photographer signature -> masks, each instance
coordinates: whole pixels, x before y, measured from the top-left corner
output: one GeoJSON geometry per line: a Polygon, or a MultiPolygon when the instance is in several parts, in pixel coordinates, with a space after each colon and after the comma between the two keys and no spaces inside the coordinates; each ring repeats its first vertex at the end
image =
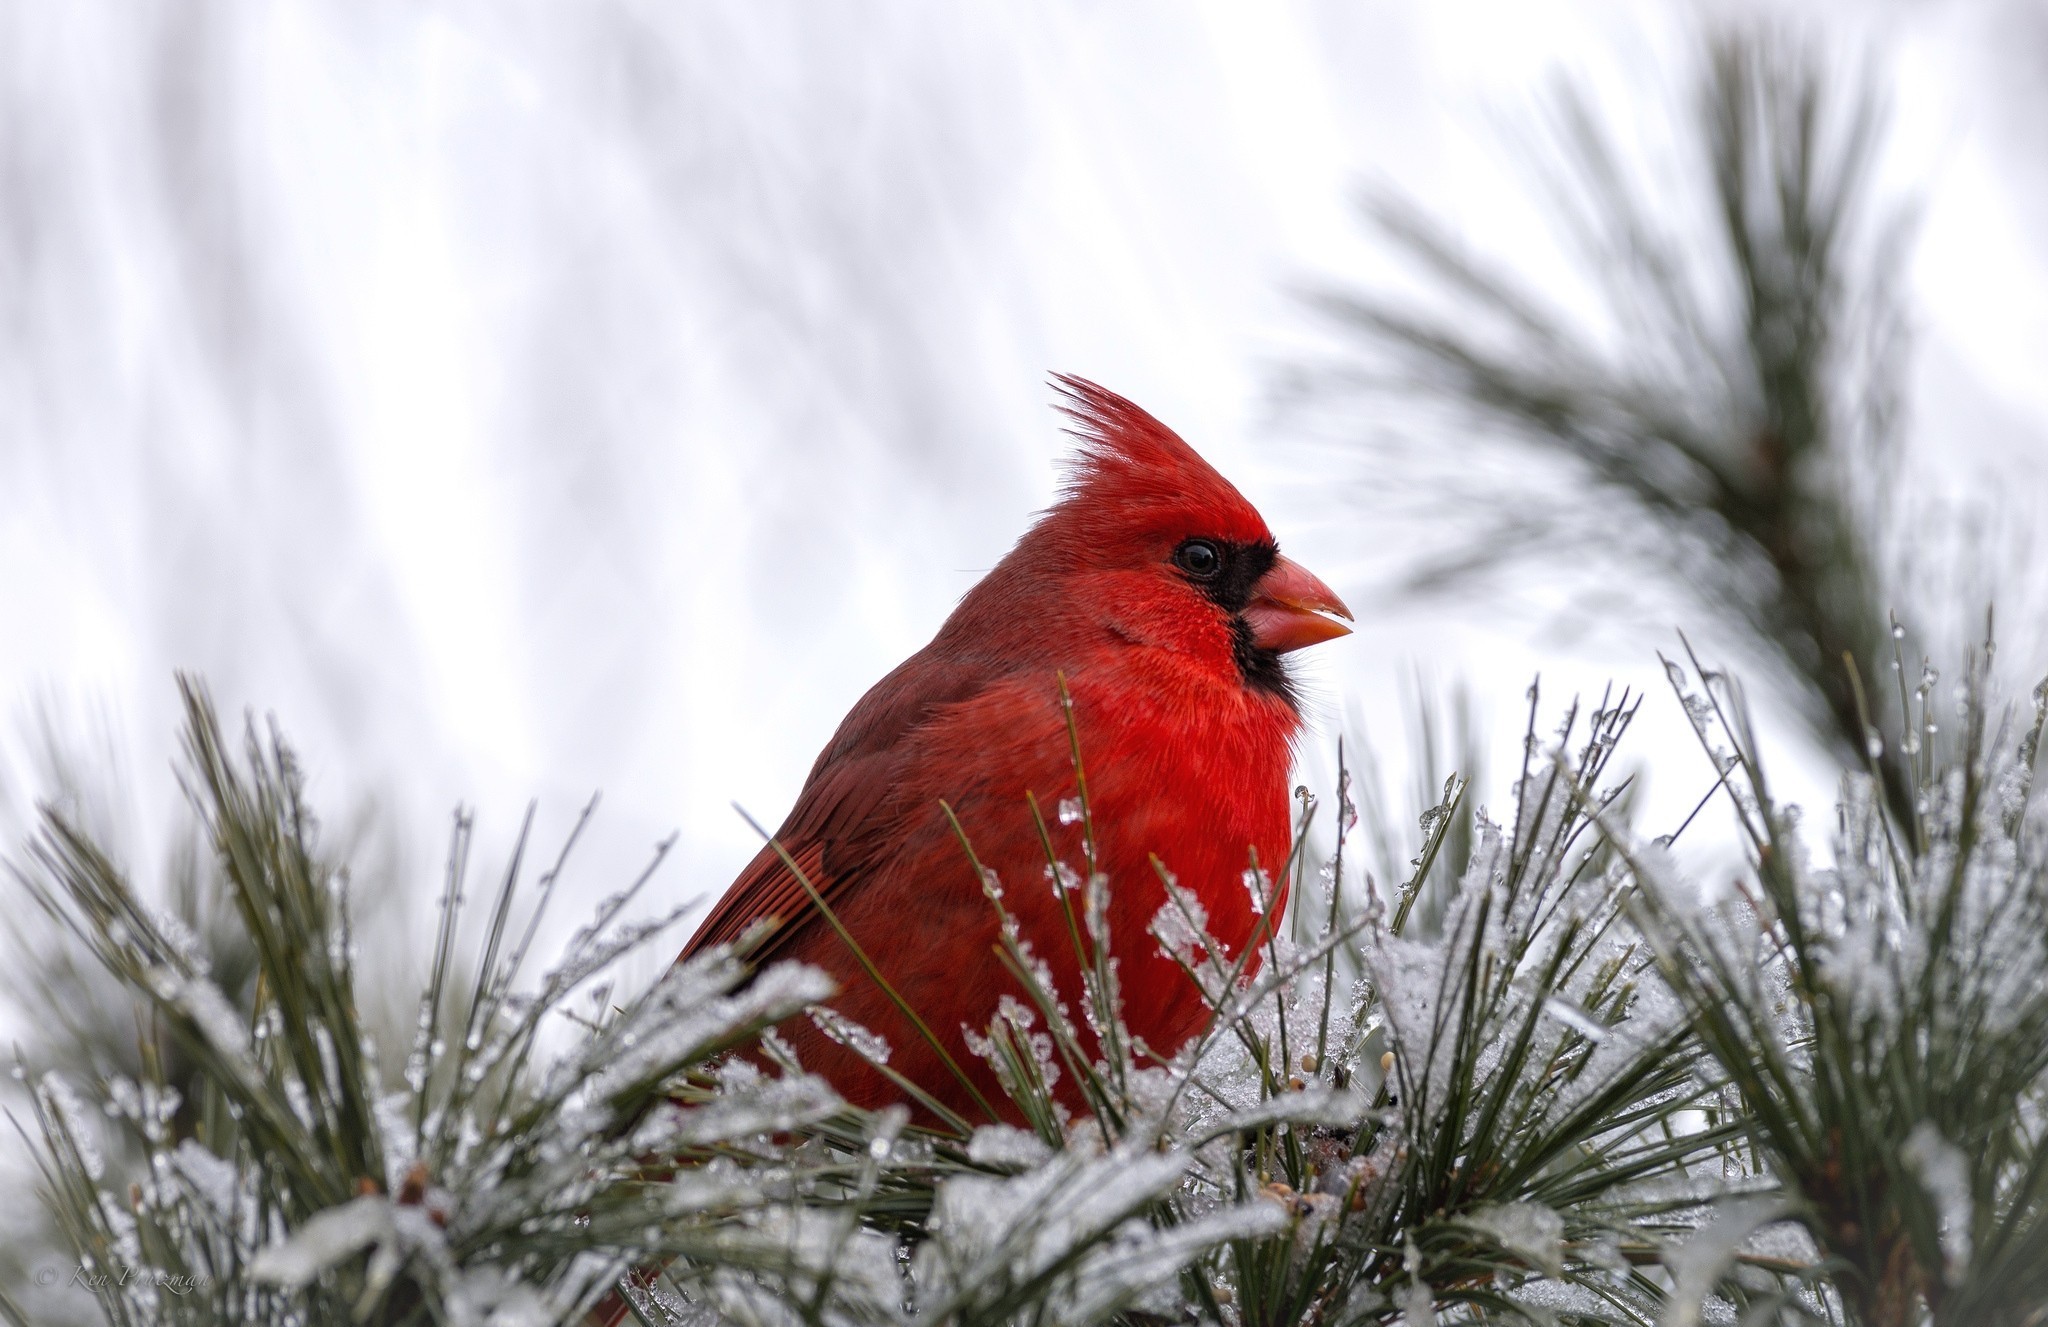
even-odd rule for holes
{"type": "Polygon", "coordinates": [[[69,1286],[96,1292],[140,1284],[150,1284],[175,1295],[187,1295],[203,1290],[213,1283],[210,1276],[172,1273],[158,1269],[123,1267],[101,1270],[85,1262],[74,1268],[67,1282],[61,1269],[48,1266],[38,1268],[33,1277],[39,1286],[50,1287],[63,1282],[69,1286]]]}

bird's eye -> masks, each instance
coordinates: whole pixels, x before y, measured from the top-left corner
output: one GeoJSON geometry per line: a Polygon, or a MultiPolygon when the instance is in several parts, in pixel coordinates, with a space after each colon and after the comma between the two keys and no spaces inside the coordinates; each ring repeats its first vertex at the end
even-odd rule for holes
{"type": "Polygon", "coordinates": [[[1174,563],[1190,575],[1199,579],[1209,579],[1221,570],[1223,562],[1222,554],[1216,545],[1208,540],[1194,539],[1185,542],[1178,547],[1174,555],[1174,563]]]}

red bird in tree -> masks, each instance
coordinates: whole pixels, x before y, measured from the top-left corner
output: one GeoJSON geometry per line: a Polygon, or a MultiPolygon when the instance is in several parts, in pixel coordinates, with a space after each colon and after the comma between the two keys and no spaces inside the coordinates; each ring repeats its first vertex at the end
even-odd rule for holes
{"type": "MultiPolygon", "coordinates": [[[[1260,920],[1244,878],[1252,858],[1278,875],[1291,847],[1288,773],[1301,718],[1284,655],[1349,631],[1326,614],[1351,616],[1334,591],[1282,554],[1258,511],[1179,437],[1133,404],[1081,378],[1059,377],[1081,449],[1059,499],[963,599],[933,640],[864,695],[820,755],[786,821],[730,888],[683,951],[685,958],[774,919],[752,956],[761,963],[795,958],[827,970],[841,985],[832,1007],[889,1041],[891,1067],[968,1121],[986,1117],[958,1079],[871,978],[783,860],[793,859],[851,937],[993,1103],[1004,1101],[989,1068],[966,1050],[964,1029],[985,1029],[1003,993],[1023,994],[996,957],[998,919],[940,803],[949,804],[1035,953],[1049,962],[1063,999],[1079,999],[1078,963],[1026,794],[1036,796],[1062,858],[1081,864],[1083,826],[1052,812],[1078,790],[1059,679],[1064,677],[1079,738],[1100,868],[1111,884],[1110,923],[1130,1030],[1162,1055],[1177,1051],[1208,1017],[1205,999],[1145,930],[1166,899],[1154,854],[1205,907],[1212,935],[1235,957],[1260,920]]],[[[875,1107],[903,1093],[806,1019],[782,1029],[802,1060],[855,1103],[875,1107]]],[[[1270,911],[1284,905],[1284,878],[1270,911]]]]}

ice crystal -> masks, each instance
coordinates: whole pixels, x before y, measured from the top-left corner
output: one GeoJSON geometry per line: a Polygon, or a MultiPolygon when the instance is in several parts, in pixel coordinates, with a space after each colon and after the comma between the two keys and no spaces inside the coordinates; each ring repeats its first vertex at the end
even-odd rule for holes
{"type": "Polygon", "coordinates": [[[364,1195],[340,1206],[313,1215],[288,1238],[258,1251],[249,1273],[256,1280],[291,1288],[303,1287],[327,1269],[367,1248],[397,1243],[399,1234],[390,1200],[380,1195],[364,1195]]]}
{"type": "Polygon", "coordinates": [[[1248,868],[1241,873],[1241,881],[1248,894],[1252,912],[1257,915],[1263,915],[1272,896],[1272,879],[1263,869],[1248,868]]]}
{"type": "Polygon", "coordinates": [[[253,1079],[257,1072],[249,1033],[243,1020],[212,981],[159,967],[149,974],[151,983],[160,998],[179,1009],[190,1018],[201,1035],[238,1075],[253,1079]]]}
{"type": "Polygon", "coordinates": [[[1665,1250],[1661,1258],[1672,1275],[1672,1288],[1657,1327],[1698,1327],[1705,1319],[1706,1300],[1723,1275],[1729,1270],[1742,1247],[1760,1228],[1783,1217],[1783,1204],[1775,1198],[1746,1198],[1717,1204],[1709,1221],[1686,1241],[1665,1250]]]}
{"type": "Polygon", "coordinates": [[[1931,1123],[1924,1120],[1913,1128],[1901,1149],[1901,1158],[1930,1199],[1938,1216],[1944,1280],[1951,1286],[1959,1283],[1967,1271],[1972,1249],[1971,1221],[1974,1209],[1967,1156],[1931,1123]]]}
{"type": "Polygon", "coordinates": [[[1023,1169],[1043,1163],[1052,1155],[1048,1145],[1035,1134],[1009,1125],[995,1124],[976,1129],[969,1142],[968,1156],[978,1164],[1008,1169],[1023,1169]]]}
{"type": "Polygon", "coordinates": [[[1412,1237],[1406,1239],[1403,1265],[1408,1283],[1401,1291],[1400,1298],[1403,1327],[1435,1327],[1437,1321],[1434,1311],[1434,1296],[1428,1284],[1420,1275],[1422,1264],[1421,1254],[1412,1237]]]}
{"type": "Polygon", "coordinates": [[[1564,1274],[1563,1258],[1564,1222],[1557,1212],[1543,1204],[1526,1201],[1481,1207],[1465,1219],[1466,1224],[1547,1275],[1558,1277],[1564,1274]]]}
{"type": "Polygon", "coordinates": [[[962,1177],[945,1183],[938,1192],[929,1226],[933,1235],[913,1261],[923,1300],[929,1309],[950,1308],[960,1318],[980,1318],[1015,1298],[1023,1287],[1043,1285],[1031,1295],[1048,1321],[1096,1321],[1177,1275],[1190,1254],[1232,1236],[1274,1231],[1285,1221],[1279,1213],[1246,1208],[1182,1231],[1159,1231],[1134,1218],[1174,1190],[1189,1161],[1186,1155],[1124,1148],[1094,1158],[1068,1150],[1015,1178],[962,1177]]]}
{"type": "Polygon", "coordinates": [[[235,1212],[238,1195],[238,1173],[234,1164],[201,1146],[196,1140],[190,1138],[181,1141],[172,1155],[172,1164],[197,1197],[218,1217],[231,1218],[235,1212]]]}
{"type": "Polygon", "coordinates": [[[819,1121],[840,1109],[843,1103],[824,1080],[811,1075],[746,1082],[738,1090],[724,1093],[701,1105],[686,1108],[666,1101],[640,1125],[632,1137],[635,1150],[676,1149],[793,1130],[819,1121]]]}
{"type": "Polygon", "coordinates": [[[831,1040],[850,1049],[872,1064],[886,1064],[892,1051],[886,1039],[828,1007],[820,1005],[808,1010],[809,1016],[817,1027],[831,1040]]]}
{"type": "Polygon", "coordinates": [[[1404,1098],[1412,1093],[1424,1102],[1439,1102],[1450,1072],[1449,1051],[1443,1044],[1444,1035],[1456,1026],[1464,988],[1446,980],[1450,957],[1445,947],[1388,935],[1375,937],[1364,955],[1393,1035],[1395,1053],[1404,1098]]]}
{"type": "Polygon", "coordinates": [[[720,967],[731,960],[716,954],[672,968],[651,996],[591,1044],[589,1064],[603,1058],[592,1077],[591,1092],[600,1097],[626,1087],[651,1080],[659,1067],[698,1059],[737,1027],[773,1023],[831,996],[835,985],[821,970],[797,964],[779,964],[762,972],[738,994],[712,995],[711,987],[731,982],[720,967]]]}
{"type": "Polygon", "coordinates": [[[39,1084],[40,1094],[61,1125],[70,1146],[75,1151],[87,1177],[97,1182],[106,1172],[95,1125],[78,1095],[61,1073],[53,1070],[43,1074],[39,1084]]]}

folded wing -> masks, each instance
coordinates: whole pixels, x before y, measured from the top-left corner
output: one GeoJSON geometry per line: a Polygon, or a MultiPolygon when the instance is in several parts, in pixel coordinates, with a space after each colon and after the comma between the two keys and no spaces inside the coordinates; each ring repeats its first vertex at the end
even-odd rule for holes
{"type": "Polygon", "coordinates": [[[756,925],[773,919],[774,927],[749,955],[757,964],[772,961],[812,927],[826,925],[777,845],[792,859],[829,907],[859,886],[902,845],[908,816],[929,809],[905,804],[902,768],[911,736],[943,707],[973,698],[995,678],[985,664],[938,659],[929,648],[905,662],[868,692],[849,714],[814,767],[792,811],[774,838],[742,871],[682,951],[683,959],[716,945],[734,943],[756,925]]]}

